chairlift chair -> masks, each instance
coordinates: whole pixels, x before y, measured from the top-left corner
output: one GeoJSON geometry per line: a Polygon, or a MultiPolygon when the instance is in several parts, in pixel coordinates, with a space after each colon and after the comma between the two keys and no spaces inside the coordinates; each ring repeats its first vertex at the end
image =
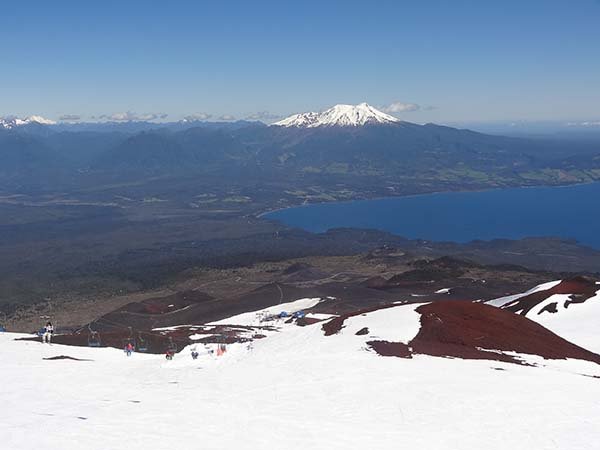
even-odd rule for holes
{"type": "Polygon", "coordinates": [[[90,330],[90,334],[88,336],[88,346],[91,347],[100,347],[101,345],[101,340],[100,333],[97,331],[90,330]]]}
{"type": "Polygon", "coordinates": [[[138,352],[147,352],[148,350],[148,343],[142,336],[140,331],[138,334],[138,347],[136,348],[138,352]]]}
{"type": "Polygon", "coordinates": [[[167,351],[174,354],[177,353],[177,344],[173,341],[172,337],[169,337],[169,343],[167,347],[167,351]]]}
{"type": "Polygon", "coordinates": [[[124,348],[128,346],[128,344],[131,344],[134,350],[137,350],[136,343],[136,341],[133,335],[133,332],[132,327],[128,327],[129,329],[129,337],[124,339],[123,342],[122,348],[124,348]]]}

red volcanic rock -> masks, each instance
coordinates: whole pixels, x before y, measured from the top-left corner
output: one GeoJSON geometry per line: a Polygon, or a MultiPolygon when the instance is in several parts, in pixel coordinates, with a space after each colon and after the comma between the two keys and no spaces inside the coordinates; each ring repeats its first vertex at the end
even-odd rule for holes
{"type": "MultiPolygon", "coordinates": [[[[555,294],[570,294],[570,300],[565,303],[565,308],[568,308],[569,304],[574,303],[582,303],[595,295],[599,288],[595,282],[583,277],[575,277],[575,278],[564,280],[552,288],[536,292],[507,303],[501,307],[512,312],[524,315],[528,314],[532,308],[555,294]]],[[[550,309],[544,309],[550,312],[557,312],[550,309]]]]}
{"type": "Polygon", "coordinates": [[[411,352],[409,347],[405,344],[398,342],[391,342],[385,341],[378,340],[366,342],[367,344],[381,356],[392,356],[406,358],[411,358],[411,352]]]}
{"type": "Polygon", "coordinates": [[[491,359],[518,363],[512,356],[503,354],[498,351],[537,355],[547,359],[564,359],[569,358],[586,360],[600,364],[600,356],[575,345],[556,335],[542,326],[522,316],[484,304],[478,303],[450,301],[442,301],[419,306],[416,311],[421,313],[421,328],[418,334],[409,344],[414,352],[438,356],[449,356],[473,359],[491,359]]]}
{"type": "Polygon", "coordinates": [[[296,321],[296,325],[301,326],[305,326],[314,324],[323,321],[323,319],[319,319],[314,317],[301,317],[303,318],[298,318],[296,321]]]}
{"type": "MultiPolygon", "coordinates": [[[[415,310],[421,314],[421,328],[415,337],[408,344],[378,340],[366,342],[370,347],[380,355],[410,358],[412,354],[424,354],[434,356],[470,359],[484,359],[523,364],[518,358],[505,352],[535,355],[548,359],[582,359],[600,364],[600,356],[569,342],[528,318],[486,304],[463,301],[446,300],[420,305],[415,310]]],[[[406,306],[393,304],[365,311],[360,311],[335,318],[322,326],[326,336],[340,332],[346,318],[381,309],[406,306]]]]}

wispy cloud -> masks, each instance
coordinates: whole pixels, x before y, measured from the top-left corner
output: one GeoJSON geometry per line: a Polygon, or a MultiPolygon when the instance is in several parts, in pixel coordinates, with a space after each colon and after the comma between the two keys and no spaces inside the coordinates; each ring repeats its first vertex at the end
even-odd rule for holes
{"type": "Polygon", "coordinates": [[[125,112],[121,112],[115,113],[108,115],[102,115],[98,116],[98,119],[121,122],[119,121],[149,121],[168,118],[168,114],[162,113],[148,113],[140,114],[130,111],[125,112]]]}
{"type": "Polygon", "coordinates": [[[585,121],[583,122],[570,122],[566,124],[569,127],[599,127],[600,129],[600,121],[585,121]]]}
{"type": "Polygon", "coordinates": [[[218,120],[223,121],[233,121],[237,119],[232,115],[228,114],[227,114],[225,114],[218,117],[218,120]]]}
{"type": "Polygon", "coordinates": [[[420,105],[413,103],[398,102],[394,102],[390,104],[383,107],[382,110],[387,113],[394,113],[411,112],[418,111],[423,109],[420,105]]]}
{"type": "Polygon", "coordinates": [[[268,122],[277,120],[283,117],[280,115],[274,114],[267,111],[261,111],[249,115],[245,118],[248,120],[255,120],[268,122]]]}
{"type": "Polygon", "coordinates": [[[61,121],[65,121],[69,122],[82,120],[80,115],[72,114],[66,114],[59,117],[60,122],[61,121]]]}
{"type": "Polygon", "coordinates": [[[196,113],[185,116],[183,119],[186,121],[202,121],[207,120],[213,117],[212,114],[206,113],[196,113]]]}

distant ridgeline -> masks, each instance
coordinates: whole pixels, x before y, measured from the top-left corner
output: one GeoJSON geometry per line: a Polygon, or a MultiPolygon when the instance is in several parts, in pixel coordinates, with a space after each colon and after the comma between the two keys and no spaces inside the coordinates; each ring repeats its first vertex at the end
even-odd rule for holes
{"type": "Polygon", "coordinates": [[[522,139],[490,135],[432,124],[419,125],[398,120],[364,103],[359,105],[337,105],[324,112],[297,114],[268,126],[260,122],[211,123],[186,121],[162,124],[146,122],[57,124],[37,116],[0,121],[0,188],[62,189],[84,185],[98,185],[135,179],[144,180],[150,175],[165,178],[202,174],[215,177],[214,182],[243,184],[252,177],[252,185],[274,179],[293,182],[296,187],[305,176],[313,184],[315,177],[324,182],[341,183],[365,192],[373,185],[384,185],[390,193],[419,192],[450,189],[575,183],[600,180],[600,148],[595,143],[522,139]]]}

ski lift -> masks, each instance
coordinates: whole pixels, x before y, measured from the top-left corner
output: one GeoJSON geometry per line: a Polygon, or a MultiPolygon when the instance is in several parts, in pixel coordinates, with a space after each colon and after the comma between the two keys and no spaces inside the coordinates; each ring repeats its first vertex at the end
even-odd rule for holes
{"type": "Polygon", "coordinates": [[[100,347],[101,345],[101,340],[100,335],[98,331],[90,330],[90,332],[88,336],[88,346],[91,347],[100,347]]]}
{"type": "Polygon", "coordinates": [[[148,350],[148,345],[147,341],[143,338],[141,332],[138,332],[138,342],[137,351],[140,352],[147,352],[148,350]]]}
{"type": "Polygon", "coordinates": [[[172,337],[168,336],[169,341],[165,354],[167,360],[172,360],[177,351],[177,346],[173,341],[172,337]]]}
{"type": "Polygon", "coordinates": [[[137,349],[136,345],[136,341],[134,337],[133,336],[133,332],[132,327],[128,327],[129,331],[129,337],[124,339],[122,347],[123,348],[127,347],[130,343],[134,350],[137,349]]]}
{"type": "Polygon", "coordinates": [[[167,347],[167,352],[174,354],[177,353],[177,344],[173,341],[172,337],[169,337],[169,343],[167,347]]]}

